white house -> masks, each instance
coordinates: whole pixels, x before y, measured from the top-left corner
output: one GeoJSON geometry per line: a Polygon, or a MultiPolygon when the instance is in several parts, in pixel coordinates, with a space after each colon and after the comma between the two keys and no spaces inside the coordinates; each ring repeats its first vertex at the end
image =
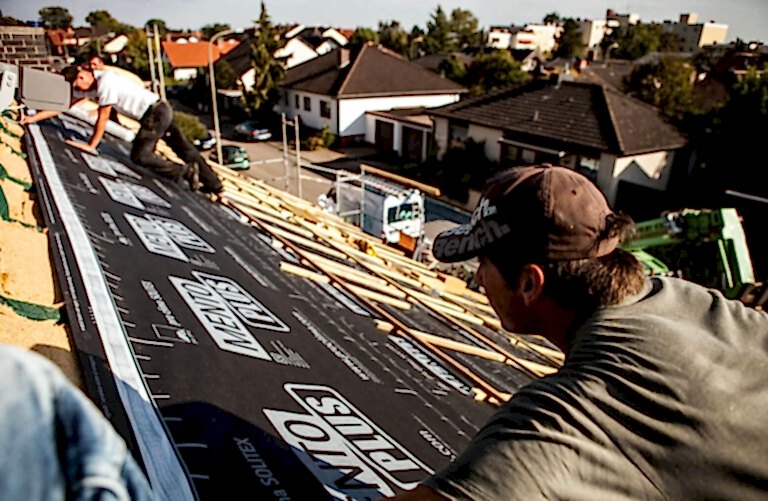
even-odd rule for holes
{"type": "Polygon", "coordinates": [[[440,157],[453,144],[469,139],[484,142],[486,157],[505,166],[539,163],[561,164],[576,169],[592,178],[613,205],[623,197],[651,196],[667,189],[673,165],[680,150],[687,142],[677,129],[665,122],[659,110],[609,87],[590,83],[537,81],[530,84],[495,94],[466,100],[441,108],[427,111],[434,119],[434,140],[440,157]]]}
{"type": "Polygon", "coordinates": [[[556,41],[562,32],[563,27],[555,24],[527,24],[523,27],[516,27],[511,29],[511,38],[509,44],[509,48],[515,50],[529,49],[533,50],[537,50],[542,54],[547,54],[552,52],[556,45],[556,41]]]}
{"type": "MultiPolygon", "coordinates": [[[[457,102],[465,89],[459,85],[413,63],[383,47],[364,44],[349,48],[340,48],[290,69],[281,87],[282,99],[277,111],[285,112],[290,118],[299,117],[304,125],[320,130],[325,126],[344,141],[368,140],[386,149],[401,151],[401,146],[394,141],[401,134],[402,123],[389,117],[366,114],[397,109],[430,108],[457,102]],[[380,122],[393,126],[376,125],[380,122]]],[[[413,122],[413,128],[426,129],[423,125],[413,122]]]]}

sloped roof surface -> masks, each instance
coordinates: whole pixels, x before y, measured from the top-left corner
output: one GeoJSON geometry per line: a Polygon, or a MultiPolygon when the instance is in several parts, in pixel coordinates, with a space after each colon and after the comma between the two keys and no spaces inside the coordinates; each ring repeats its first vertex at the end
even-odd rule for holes
{"type": "MultiPolygon", "coordinates": [[[[163,48],[171,64],[175,68],[193,68],[207,66],[209,53],[209,42],[191,42],[185,43],[167,42],[162,42],[163,48]]],[[[221,55],[225,54],[238,46],[239,42],[226,42],[219,44],[215,44],[211,49],[211,54],[214,61],[218,60],[221,55]]]]}
{"type": "Polygon", "coordinates": [[[665,122],[658,110],[614,90],[595,84],[571,82],[562,82],[558,85],[550,82],[538,81],[527,85],[504,89],[487,95],[432,110],[431,114],[501,129],[506,132],[526,134],[533,137],[625,155],[679,148],[685,144],[685,138],[672,126],[665,122]]]}
{"type": "Polygon", "coordinates": [[[465,91],[463,87],[404,59],[398,55],[384,48],[368,45],[363,45],[349,48],[349,64],[339,68],[340,51],[346,49],[338,49],[289,69],[282,87],[338,97],[347,96],[456,93],[465,91]]]}

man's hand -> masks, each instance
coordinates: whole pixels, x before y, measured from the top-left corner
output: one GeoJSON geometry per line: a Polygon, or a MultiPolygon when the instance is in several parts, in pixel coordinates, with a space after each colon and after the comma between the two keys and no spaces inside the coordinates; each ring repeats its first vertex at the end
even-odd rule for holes
{"type": "Polygon", "coordinates": [[[66,140],[65,143],[71,146],[81,150],[87,153],[94,155],[98,154],[98,151],[87,143],[79,141],[70,140],[66,140]]]}

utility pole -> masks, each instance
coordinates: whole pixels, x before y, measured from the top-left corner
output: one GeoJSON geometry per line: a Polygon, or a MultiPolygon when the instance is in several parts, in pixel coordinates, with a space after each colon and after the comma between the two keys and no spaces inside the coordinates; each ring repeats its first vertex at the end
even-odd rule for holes
{"type": "Polygon", "coordinates": [[[287,125],[294,125],[295,141],[295,150],[297,174],[297,197],[302,198],[301,162],[299,121],[298,116],[291,120],[286,119],[285,113],[281,113],[281,118],[283,138],[283,154],[285,178],[285,190],[288,191],[289,187],[288,156],[287,131],[287,125]]]}
{"type": "Polygon", "coordinates": [[[156,73],[154,57],[154,51],[152,47],[153,41],[149,29],[145,29],[145,30],[150,73],[151,79],[151,90],[156,93],[160,94],[159,93],[158,85],[156,81],[156,73]]]}
{"type": "Polygon", "coordinates": [[[288,192],[289,186],[289,167],[288,154],[287,131],[287,126],[288,122],[286,119],[286,115],[283,111],[281,114],[282,137],[283,153],[284,175],[284,191],[288,192]]]}
{"type": "Polygon", "coordinates": [[[160,96],[162,100],[166,100],[164,73],[162,59],[162,55],[158,30],[156,24],[153,25],[155,44],[155,49],[157,53],[157,60],[160,96]]]}
{"type": "Polygon", "coordinates": [[[299,123],[298,116],[293,119],[295,130],[295,148],[296,152],[297,174],[297,189],[298,197],[302,199],[302,185],[301,174],[302,172],[301,167],[300,144],[300,138],[299,123]]]}

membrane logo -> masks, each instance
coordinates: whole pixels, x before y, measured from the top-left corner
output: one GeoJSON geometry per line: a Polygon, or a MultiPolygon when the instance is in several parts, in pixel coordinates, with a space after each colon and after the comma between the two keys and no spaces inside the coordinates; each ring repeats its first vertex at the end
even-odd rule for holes
{"type": "Polygon", "coordinates": [[[170,208],[170,204],[147,187],[128,182],[111,180],[99,175],[99,181],[104,187],[106,191],[115,202],[137,209],[142,210],[146,209],[145,203],[159,207],[170,208]]]}
{"type": "Polygon", "coordinates": [[[390,496],[394,494],[394,488],[409,489],[434,472],[405,449],[335,390],[326,386],[286,383],[283,389],[307,412],[301,413],[271,409],[263,409],[265,414],[282,438],[293,447],[299,458],[334,497],[342,499],[377,499],[384,495],[390,496]]]}
{"type": "Polygon", "coordinates": [[[435,376],[464,395],[472,395],[472,388],[454,375],[441,364],[436,361],[429,355],[405,338],[398,336],[389,336],[390,341],[397,345],[407,353],[411,357],[424,367],[435,376]]]}
{"type": "Polygon", "coordinates": [[[264,360],[272,360],[271,356],[245,325],[262,330],[281,332],[288,332],[290,328],[236,282],[228,278],[195,271],[192,273],[196,280],[170,276],[169,280],[220,349],[264,360]]]}
{"type": "Polygon", "coordinates": [[[118,177],[118,174],[122,174],[138,180],[142,177],[125,165],[119,162],[109,159],[101,157],[96,157],[92,155],[83,154],[82,157],[90,169],[96,172],[114,177],[118,177]]]}
{"type": "Polygon", "coordinates": [[[125,213],[124,216],[147,250],[152,253],[169,257],[189,263],[189,257],[183,252],[181,248],[200,252],[215,253],[215,249],[203,239],[182,223],[172,219],[147,214],[144,218],[125,213]]]}

